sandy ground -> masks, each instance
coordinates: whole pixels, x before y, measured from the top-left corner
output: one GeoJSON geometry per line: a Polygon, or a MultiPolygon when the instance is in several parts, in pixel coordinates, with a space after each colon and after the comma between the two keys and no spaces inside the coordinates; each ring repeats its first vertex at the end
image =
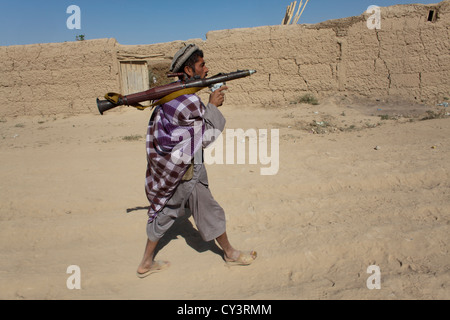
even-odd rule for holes
{"type": "MultiPolygon", "coordinates": [[[[0,299],[450,299],[449,221],[450,203],[450,120],[448,115],[441,119],[420,121],[421,117],[399,116],[394,107],[386,117],[382,106],[349,106],[325,101],[317,106],[298,104],[246,108],[226,105],[221,109],[227,118],[227,129],[268,129],[268,135],[279,128],[279,172],[268,177],[259,173],[264,164],[210,164],[208,170],[212,193],[226,211],[230,241],[238,248],[258,250],[258,260],[250,267],[226,267],[217,245],[201,241],[191,217],[180,219],[161,242],[157,258],[172,261],[170,269],[140,280],[134,274],[144,251],[147,200],[144,193],[145,157],[145,132],[150,112],[124,108],[104,115],[54,116],[0,118],[0,299]],[[80,266],[81,289],[68,290],[66,283],[68,277],[67,268],[72,265],[80,266]],[[380,268],[381,289],[369,290],[367,268],[373,264],[380,268]]],[[[424,110],[417,110],[417,114],[426,114],[424,110]]]]}

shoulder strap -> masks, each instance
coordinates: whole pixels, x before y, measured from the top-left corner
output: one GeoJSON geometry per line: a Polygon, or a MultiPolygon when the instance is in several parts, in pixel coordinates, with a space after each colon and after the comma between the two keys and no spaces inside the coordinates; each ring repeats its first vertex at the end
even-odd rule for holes
{"type": "Polygon", "coordinates": [[[139,104],[140,105],[132,106],[140,110],[143,110],[147,108],[165,104],[166,103],[183,95],[192,94],[194,94],[203,89],[203,87],[194,87],[192,88],[187,88],[179,90],[170,94],[155,102],[148,106],[143,106],[139,104]]]}

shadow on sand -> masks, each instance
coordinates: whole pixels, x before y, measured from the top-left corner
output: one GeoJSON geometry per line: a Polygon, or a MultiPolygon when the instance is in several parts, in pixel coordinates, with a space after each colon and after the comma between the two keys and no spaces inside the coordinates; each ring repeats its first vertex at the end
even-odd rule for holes
{"type": "MultiPolygon", "coordinates": [[[[191,216],[190,210],[186,207],[184,216],[177,218],[172,226],[158,243],[155,252],[155,258],[160,251],[173,240],[178,239],[179,235],[180,236],[185,239],[185,240],[188,245],[199,253],[204,252],[209,250],[223,258],[223,251],[219,248],[214,240],[213,241],[205,242],[202,238],[200,234],[197,229],[195,229],[192,223],[189,219],[191,216]]],[[[131,208],[127,209],[126,213],[130,213],[134,211],[148,211],[149,207],[144,207],[140,206],[140,207],[131,208]]]]}

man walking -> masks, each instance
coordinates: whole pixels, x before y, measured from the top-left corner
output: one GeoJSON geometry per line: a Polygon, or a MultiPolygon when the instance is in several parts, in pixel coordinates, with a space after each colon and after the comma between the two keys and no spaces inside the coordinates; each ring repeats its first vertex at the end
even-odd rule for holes
{"type": "MultiPolygon", "coordinates": [[[[175,219],[184,215],[185,205],[189,207],[199,232],[204,241],[216,240],[224,253],[224,259],[228,264],[237,265],[250,265],[256,258],[256,252],[252,251],[247,252],[237,250],[230,244],[226,231],[225,212],[214,199],[208,187],[207,172],[202,160],[202,150],[214,141],[214,137],[205,138],[202,133],[209,132],[222,132],[226,121],[218,108],[223,104],[227,87],[223,86],[210,94],[209,103],[205,106],[196,94],[184,94],[157,107],[150,120],[147,135],[147,156],[148,164],[146,176],[146,193],[150,204],[147,228],[147,241],[143,258],[137,270],[137,276],[143,278],[155,272],[165,269],[170,265],[168,261],[154,261],[154,254],[158,242],[173,224],[175,219]]],[[[174,57],[170,71],[174,73],[182,73],[188,78],[206,78],[209,70],[206,66],[203,53],[196,45],[190,44],[178,51],[174,57]]]]}

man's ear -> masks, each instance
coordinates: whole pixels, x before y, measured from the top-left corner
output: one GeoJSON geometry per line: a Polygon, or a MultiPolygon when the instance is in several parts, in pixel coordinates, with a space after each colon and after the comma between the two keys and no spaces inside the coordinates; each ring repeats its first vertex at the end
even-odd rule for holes
{"type": "Polygon", "coordinates": [[[187,66],[185,66],[184,71],[191,79],[194,75],[194,73],[191,67],[187,66]]]}

